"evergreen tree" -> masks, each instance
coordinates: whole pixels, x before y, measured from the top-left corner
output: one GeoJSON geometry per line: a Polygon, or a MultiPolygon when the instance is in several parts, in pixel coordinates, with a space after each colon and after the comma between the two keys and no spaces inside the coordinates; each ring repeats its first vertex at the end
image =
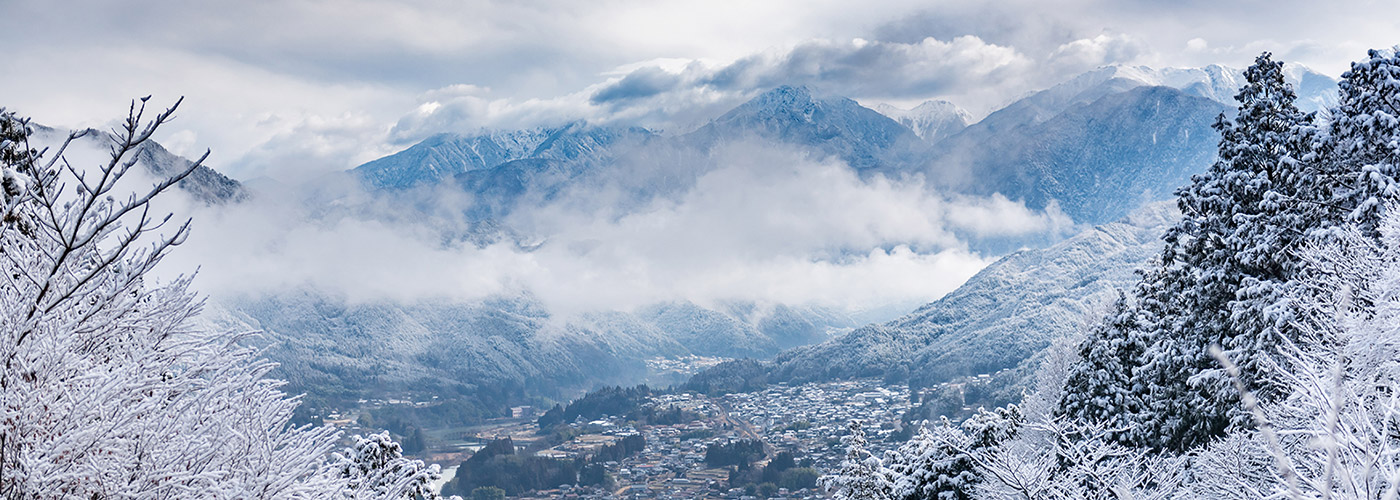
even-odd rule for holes
{"type": "Polygon", "coordinates": [[[966,435],[945,420],[943,424],[931,429],[923,427],[906,443],[888,453],[887,459],[892,480],[894,498],[904,500],[940,499],[961,500],[972,498],[972,489],[981,479],[969,455],[949,444],[968,441],[966,435]]]}
{"type": "Polygon", "coordinates": [[[1333,112],[1327,131],[1318,141],[1315,172],[1318,182],[1313,195],[1332,210],[1323,227],[1337,227],[1347,222],[1356,224],[1363,235],[1375,239],[1379,237],[1378,228],[1388,202],[1400,198],[1400,190],[1395,180],[1400,171],[1400,85],[1400,55],[1393,51],[1370,50],[1366,60],[1354,62],[1339,83],[1339,101],[1333,112]]]}
{"type": "Polygon", "coordinates": [[[1290,281],[1298,271],[1296,251],[1319,216],[1317,205],[1301,201],[1309,181],[1302,159],[1309,156],[1304,131],[1312,119],[1294,106],[1296,96],[1284,80],[1281,64],[1264,52],[1245,73],[1246,83],[1235,97],[1240,104],[1235,119],[1220,117],[1214,127],[1221,133],[1218,161],[1176,194],[1183,218],[1163,235],[1166,244],[1158,267],[1146,273],[1135,291],[1136,306],[1118,306],[1113,319],[1088,339],[1064,411],[1070,415],[1108,424],[1134,422],[1140,425],[1129,434],[1117,434],[1138,444],[1160,449],[1187,450],[1221,435],[1232,422],[1244,422],[1235,409],[1238,395],[1209,352],[1211,346],[1220,345],[1250,373],[1245,387],[1269,399],[1279,392],[1261,376],[1260,360],[1285,339],[1291,339],[1292,308],[1288,305],[1290,281]]]}
{"type": "Polygon", "coordinates": [[[1129,436],[1131,443],[1158,449],[1187,450],[1220,436],[1232,425],[1250,425],[1246,414],[1240,410],[1238,390],[1208,350],[1217,345],[1239,366],[1241,387],[1269,403],[1286,392],[1271,377],[1264,360],[1298,337],[1298,285],[1306,270],[1298,254],[1310,240],[1334,237],[1336,228],[1354,224],[1364,236],[1377,239],[1384,206],[1400,197],[1395,177],[1400,167],[1400,83],[1400,58],[1393,52],[1371,51],[1367,60],[1358,62],[1343,77],[1339,102],[1325,128],[1314,125],[1314,118],[1297,110],[1294,93],[1284,81],[1281,64],[1264,52],[1245,73],[1247,83],[1236,96],[1239,106],[1236,118],[1216,121],[1221,137],[1218,162],[1177,193],[1183,219],[1167,231],[1161,263],[1146,274],[1134,292],[1133,314],[1120,306],[1106,328],[1095,330],[1082,350],[1083,358],[1071,379],[1061,413],[1118,427],[1115,422],[1132,420],[1138,426],[1129,436]],[[1143,349],[1136,362],[1127,362],[1133,350],[1143,349]],[[1139,406],[1131,395],[1146,395],[1139,406]]]}
{"type": "Polygon", "coordinates": [[[486,486],[473,489],[469,497],[473,500],[505,500],[507,496],[504,490],[496,487],[486,486]]]}
{"type": "Polygon", "coordinates": [[[1215,127],[1221,134],[1218,162],[1177,194],[1184,220],[1167,230],[1163,278],[1175,282],[1153,290],[1168,309],[1161,311],[1158,340],[1148,348],[1140,382],[1151,394],[1143,437],[1151,447],[1183,449],[1194,447],[1222,434],[1231,421],[1238,396],[1209,351],[1210,346],[1219,345],[1249,373],[1244,387],[1269,400],[1279,393],[1262,375],[1261,357],[1273,352],[1283,339],[1293,339],[1287,326],[1293,320],[1286,302],[1289,284],[1298,267],[1295,252],[1304,240],[1314,207],[1296,202],[1305,178],[1298,159],[1305,154],[1295,132],[1312,120],[1294,106],[1296,96],[1284,80],[1281,64],[1264,52],[1245,73],[1246,83],[1237,95],[1238,114],[1232,121],[1221,117],[1215,127]]]}
{"type": "Polygon", "coordinates": [[[1004,443],[1016,437],[1025,421],[1019,406],[1009,405],[990,411],[980,408],[976,414],[955,427],[944,417],[941,425],[932,428],[922,427],[916,435],[898,449],[889,452],[886,460],[894,498],[905,500],[969,500],[977,497],[977,489],[984,479],[978,465],[978,457],[993,454],[1004,443]]]}
{"type": "Polygon", "coordinates": [[[822,485],[833,493],[833,497],[839,500],[887,500],[891,498],[893,485],[889,478],[889,472],[878,457],[873,456],[865,447],[867,443],[861,422],[852,419],[848,425],[850,435],[845,438],[847,445],[847,455],[838,472],[821,478],[822,485]]]}
{"type": "Polygon", "coordinates": [[[426,450],[426,442],[423,434],[421,428],[414,428],[413,432],[407,437],[402,446],[405,453],[419,453],[426,450]]]}
{"type": "Polygon", "coordinates": [[[1121,293],[1105,321],[1092,331],[1089,338],[1080,346],[1080,361],[1072,367],[1055,414],[1074,419],[1104,423],[1114,441],[1126,441],[1132,418],[1143,408],[1142,396],[1130,386],[1133,370],[1138,364],[1145,350],[1138,308],[1130,306],[1125,295],[1121,293]]]}

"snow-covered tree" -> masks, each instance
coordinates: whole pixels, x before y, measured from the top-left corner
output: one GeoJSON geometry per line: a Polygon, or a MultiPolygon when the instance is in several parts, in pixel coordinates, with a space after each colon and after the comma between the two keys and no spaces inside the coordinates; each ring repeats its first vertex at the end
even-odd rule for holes
{"type": "MultiPolygon", "coordinates": [[[[898,465],[902,460],[890,460],[897,491],[906,490],[912,485],[933,483],[935,487],[956,484],[949,478],[958,478],[957,489],[944,491],[944,496],[927,496],[922,498],[1029,499],[1125,499],[1175,498],[1185,480],[1188,460],[1170,453],[1158,453],[1118,443],[1123,429],[1109,428],[1105,423],[1071,418],[1049,412],[1036,412],[1036,419],[1028,422],[1015,405],[991,411],[980,410],[977,415],[957,428],[947,425],[918,436],[928,444],[912,441],[900,450],[900,455],[934,457],[942,460],[924,460],[937,465],[916,468],[898,465]],[[960,471],[958,475],[927,473],[939,469],[960,471]]],[[[1067,380],[1071,371],[1072,346],[1066,345],[1059,348],[1063,353],[1050,353],[1035,374],[1038,381],[1067,380]]],[[[1038,384],[1037,394],[1027,395],[1027,401],[1059,399],[1059,390],[1038,384]]]]}
{"type": "Polygon", "coordinates": [[[1244,379],[1245,387],[1270,400],[1280,392],[1257,375],[1259,358],[1290,337],[1291,309],[1287,304],[1288,288],[1299,267],[1296,252],[1315,220],[1316,205],[1297,201],[1308,181],[1300,159],[1308,153],[1297,131],[1308,126],[1312,118],[1294,107],[1295,95],[1284,79],[1281,64],[1264,52],[1245,72],[1246,83],[1237,95],[1238,115],[1232,120],[1221,117],[1215,126],[1220,132],[1219,159],[1206,174],[1194,177],[1192,184],[1178,191],[1178,203],[1184,219],[1166,232],[1160,285],[1147,292],[1165,307],[1154,311],[1155,324],[1146,334],[1151,339],[1134,385],[1150,393],[1140,436],[1144,444],[1158,448],[1191,449],[1223,434],[1238,398],[1208,350],[1211,345],[1221,345],[1251,374],[1244,379]]]}
{"type": "Polygon", "coordinates": [[[1339,226],[1343,223],[1355,223],[1364,236],[1376,237],[1384,208],[1400,198],[1400,186],[1396,186],[1396,178],[1400,173],[1400,99],[1400,54],[1393,50],[1370,50],[1365,60],[1352,63],[1350,70],[1342,74],[1338,104],[1332,111],[1326,134],[1317,139],[1318,154],[1313,158],[1318,182],[1314,196],[1327,202],[1324,206],[1332,210],[1331,225],[1339,226]]]}
{"type": "Polygon", "coordinates": [[[0,218],[0,458],[0,498],[335,498],[347,491],[348,481],[328,459],[339,434],[331,427],[296,427],[288,424],[298,401],[279,390],[283,382],[266,377],[273,366],[241,342],[248,336],[206,331],[190,325],[202,306],[190,290],[188,276],[160,284],[148,279],[149,272],[189,233],[190,223],[151,213],[151,202],[201,166],[203,157],[175,175],[145,187],[133,185],[131,169],[137,165],[136,152],[173,114],[175,106],[147,121],[144,98],[113,133],[109,160],[93,168],[71,165],[62,157],[66,147],[83,134],[73,134],[53,151],[42,154],[28,145],[28,123],[0,112],[3,145],[4,216],[0,218]]]}
{"type": "Polygon", "coordinates": [[[893,485],[889,479],[890,473],[885,467],[880,458],[873,455],[866,448],[867,443],[861,422],[857,420],[851,420],[848,425],[849,435],[843,439],[847,446],[847,455],[840,468],[836,473],[820,477],[820,482],[836,499],[867,500],[887,500],[892,498],[893,485]]]}
{"type": "Polygon", "coordinates": [[[979,409],[977,413],[956,427],[944,417],[940,425],[922,428],[910,441],[889,453],[886,460],[895,498],[908,500],[919,499],[962,500],[977,498],[975,494],[987,469],[981,466],[984,460],[997,454],[1000,446],[1018,435],[1025,421],[1018,406],[1011,405],[993,410],[979,409]]]}
{"type": "Polygon", "coordinates": [[[946,421],[932,428],[924,426],[908,441],[895,450],[888,451],[886,459],[892,484],[893,498],[904,500],[931,499],[969,499],[973,487],[979,480],[969,456],[954,446],[963,446],[967,440],[966,435],[946,421]]]}
{"type": "Polygon", "coordinates": [[[1400,199],[1394,177],[1400,170],[1400,60],[1394,52],[1373,51],[1343,77],[1341,103],[1321,126],[1295,109],[1279,65],[1265,53],[1246,73],[1238,117],[1217,123],[1222,135],[1219,162],[1178,193],[1184,219],[1167,233],[1163,257],[1083,344],[1078,362],[1068,371],[1058,411],[1026,424],[1011,438],[977,450],[955,434],[940,439],[968,458],[979,498],[1400,498],[1400,218],[1390,210],[1400,199]]]}
{"type": "Polygon", "coordinates": [[[1258,359],[1293,337],[1289,287],[1300,269],[1296,253],[1325,210],[1305,197],[1310,189],[1311,117],[1294,106],[1296,96],[1283,79],[1282,65],[1265,52],[1244,72],[1246,83],[1237,94],[1238,114],[1232,119],[1221,116],[1214,127],[1221,132],[1218,161],[1176,193],[1183,218],[1163,235],[1166,245],[1159,261],[1144,273],[1130,300],[1122,300],[1104,326],[1092,331],[1081,351],[1083,359],[1072,376],[1062,411],[1067,417],[1104,423],[1117,440],[1157,449],[1188,450],[1223,435],[1228,426],[1247,422],[1237,410],[1237,393],[1209,353],[1209,346],[1221,345],[1248,370],[1244,386],[1267,399],[1280,395],[1260,373],[1258,359]]]}
{"type": "MultiPolygon", "coordinates": [[[[1379,241],[1366,233],[1371,229],[1357,223],[1340,231],[1337,239],[1314,245],[1305,256],[1310,267],[1330,271],[1316,273],[1301,284],[1312,290],[1299,293],[1303,316],[1301,341],[1287,346],[1275,358],[1273,372],[1288,395],[1272,403],[1245,399],[1256,425],[1234,438],[1237,450],[1213,450],[1203,457],[1242,455],[1249,460],[1226,461],[1236,478],[1218,478],[1225,472],[1205,467],[1219,467],[1208,462],[1197,474],[1207,485],[1225,480],[1238,487],[1238,478],[1249,478],[1249,487],[1260,490],[1258,497],[1281,496],[1296,498],[1395,498],[1400,492],[1400,216],[1390,212],[1375,229],[1379,241]]],[[[1222,362],[1233,375],[1241,371],[1222,353],[1222,362]]]]}
{"type": "Polygon", "coordinates": [[[1101,423],[1111,432],[1114,441],[1126,443],[1132,422],[1143,406],[1142,395],[1129,384],[1145,350],[1139,319],[1140,310],[1128,304],[1126,296],[1120,294],[1110,313],[1103,323],[1096,327],[1080,348],[1080,359],[1071,367],[1060,398],[1056,414],[1069,419],[1101,423]]]}
{"type": "Polygon", "coordinates": [[[391,439],[388,431],[367,436],[356,436],[354,445],[335,457],[340,475],[349,480],[346,498],[361,499],[386,499],[395,498],[418,499],[432,499],[439,498],[432,488],[432,482],[440,478],[439,465],[425,466],[422,461],[403,457],[401,446],[391,439]]]}

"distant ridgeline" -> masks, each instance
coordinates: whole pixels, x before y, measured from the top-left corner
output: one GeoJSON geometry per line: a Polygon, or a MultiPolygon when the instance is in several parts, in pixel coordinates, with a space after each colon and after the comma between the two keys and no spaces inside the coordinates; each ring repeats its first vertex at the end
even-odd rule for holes
{"type": "MultiPolygon", "coordinates": [[[[1017,101],[972,124],[966,112],[943,101],[932,101],[909,112],[885,105],[869,109],[848,98],[820,96],[807,87],[782,86],[760,95],[691,132],[667,137],[634,127],[621,128],[577,122],[556,127],[466,135],[438,134],[395,154],[357,167],[350,173],[374,188],[391,192],[447,182],[474,195],[473,215],[498,219],[521,207],[548,201],[570,186],[608,185],[639,201],[686,187],[706,167],[697,159],[718,146],[745,140],[789,145],[841,160],[863,174],[881,173],[891,177],[922,176],[936,187],[979,196],[998,193],[1039,210],[1054,199],[1074,221],[1097,224],[1119,220],[1145,201],[1164,200],[1212,161],[1218,136],[1210,127],[1217,115],[1233,113],[1232,97],[1242,82],[1239,71],[1215,66],[1198,69],[1155,69],[1117,66],[1101,68],[1017,101]],[[638,164],[652,164],[652,169],[630,168],[638,164]]],[[[1307,70],[1290,68],[1289,77],[1304,95],[1300,102],[1311,111],[1335,102],[1335,80],[1307,70]]]]}
{"type": "MultiPolygon", "coordinates": [[[[227,177],[205,164],[201,164],[189,175],[176,184],[177,188],[190,198],[208,205],[217,205],[242,202],[248,200],[252,193],[239,182],[227,177]]],[[[145,141],[134,153],[135,166],[146,174],[155,178],[163,178],[178,174],[193,164],[191,160],[172,153],[154,141],[145,141]]],[[[81,157],[94,152],[105,153],[116,138],[112,133],[95,129],[88,129],[69,148],[66,155],[81,157]]],[[[61,143],[69,132],[40,125],[33,125],[33,134],[28,138],[34,144],[52,147],[61,143]]]]}

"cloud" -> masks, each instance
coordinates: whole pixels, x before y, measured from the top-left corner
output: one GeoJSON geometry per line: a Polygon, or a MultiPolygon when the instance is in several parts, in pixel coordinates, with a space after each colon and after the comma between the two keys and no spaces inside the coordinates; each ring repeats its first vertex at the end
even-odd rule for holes
{"type": "Polygon", "coordinates": [[[744,89],[767,88],[783,84],[809,84],[840,95],[859,97],[904,97],[965,92],[971,86],[995,81],[1000,75],[1027,65],[1029,61],[1012,48],[988,44],[974,36],[960,36],[947,42],[930,37],[915,43],[884,42],[859,39],[842,42],[819,40],[803,43],[789,50],[746,57],[716,71],[702,81],[706,85],[723,89],[744,89]]]}
{"type": "Polygon", "coordinates": [[[948,223],[953,227],[979,238],[1012,238],[1038,234],[1057,236],[1065,234],[1074,228],[1074,221],[1060,209],[1057,201],[1052,200],[1043,211],[1034,211],[1025,206],[1023,202],[1013,202],[1000,193],[996,193],[991,196],[983,198],[971,197],[960,197],[950,208],[947,218],[948,223]]]}
{"type": "Polygon", "coordinates": [[[558,125],[578,120],[605,121],[607,117],[589,104],[584,92],[545,99],[531,99],[519,100],[491,96],[474,88],[467,90],[455,86],[429,92],[419,99],[419,104],[414,110],[401,117],[389,130],[388,141],[399,146],[415,143],[430,135],[447,132],[468,134],[481,132],[485,129],[506,130],[558,125]]]}
{"type": "Polygon", "coordinates": [[[1049,56],[1048,63],[1071,71],[1082,71],[1105,65],[1132,63],[1148,51],[1147,45],[1134,37],[1124,34],[1110,34],[1104,33],[1094,37],[1075,40],[1057,47],[1049,56]]]}
{"type": "Polygon", "coordinates": [[[674,74],[657,67],[644,67],[630,73],[618,81],[603,88],[592,94],[589,100],[594,104],[601,104],[618,101],[624,101],[653,96],[676,88],[681,82],[681,75],[674,74]]]}
{"type": "Polygon", "coordinates": [[[525,248],[508,239],[480,246],[444,235],[468,228],[462,214],[470,198],[450,189],[413,193],[419,207],[433,207],[434,212],[420,212],[402,203],[353,191],[353,184],[322,188],[347,190],[309,203],[292,196],[265,196],[248,203],[219,209],[193,208],[197,225],[188,243],[163,265],[163,273],[203,266],[195,285],[217,296],[264,293],[308,286],[353,302],[438,300],[475,301],[500,294],[531,293],[559,314],[599,310],[624,310],[671,299],[713,304],[731,300],[819,305],[854,311],[894,304],[927,302],[951,291],[990,261],[970,249],[967,243],[981,237],[1033,236],[1061,230],[1062,214],[1034,211],[1004,198],[948,197],[917,183],[858,178],[849,167],[831,160],[816,160],[799,150],[756,144],[734,144],[707,155],[650,167],[657,172],[694,172],[693,181],[636,203],[616,192],[630,175],[625,164],[610,178],[582,183],[542,205],[525,207],[504,222],[528,237],[525,248]]]}
{"type": "Polygon", "coordinates": [[[759,93],[780,85],[792,84],[809,85],[827,94],[863,98],[918,98],[932,94],[962,96],[979,101],[1005,86],[1022,84],[1020,74],[1030,62],[1011,48],[989,45],[974,37],[964,36],[946,42],[931,38],[908,44],[853,39],[846,41],[812,40],[789,48],[766,51],[720,65],[694,60],[682,65],[671,59],[651,65],[629,65],[629,70],[578,92],[547,99],[516,99],[491,97],[485,92],[455,93],[443,88],[421,96],[419,107],[399,119],[390,136],[397,143],[411,142],[440,131],[474,132],[482,129],[550,125],[581,119],[597,122],[624,122],[656,128],[685,130],[759,93]]]}

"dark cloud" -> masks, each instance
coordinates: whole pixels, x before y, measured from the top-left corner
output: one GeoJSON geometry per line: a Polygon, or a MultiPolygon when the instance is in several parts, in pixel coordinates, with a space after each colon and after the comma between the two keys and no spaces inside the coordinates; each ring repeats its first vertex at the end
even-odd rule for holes
{"type": "Polygon", "coordinates": [[[855,40],[850,42],[814,41],[801,44],[784,53],[755,54],[724,67],[701,79],[700,84],[724,90],[741,90],[768,88],[784,84],[806,84],[842,95],[858,97],[905,98],[960,92],[973,85],[985,85],[988,77],[1008,69],[1026,65],[1029,61],[1012,48],[992,45],[970,35],[945,41],[929,37],[914,43],[855,40]]]}
{"type": "Polygon", "coordinates": [[[892,20],[875,28],[872,35],[877,39],[895,42],[914,43],[928,37],[947,40],[962,36],[974,36],[993,44],[1016,47],[1030,54],[1042,55],[1054,47],[1085,35],[1077,26],[1052,15],[1027,14],[1035,11],[1034,7],[1014,8],[1003,2],[940,2],[921,11],[892,20]]]}
{"type": "Polygon", "coordinates": [[[588,43],[571,43],[584,35],[550,10],[527,3],[445,3],[433,1],[392,2],[375,0],[349,0],[330,3],[305,1],[214,3],[156,0],[111,4],[107,2],[71,2],[66,8],[21,1],[0,8],[6,19],[25,19],[29,22],[14,25],[10,33],[43,40],[47,46],[65,46],[75,51],[94,44],[123,47],[131,51],[176,50],[245,65],[330,86],[358,82],[407,88],[415,91],[461,83],[545,93],[576,89],[594,82],[596,67],[625,63],[626,59],[599,52],[588,43]],[[530,22],[505,22],[514,17],[530,22]]]}
{"type": "Polygon", "coordinates": [[[680,75],[673,74],[656,67],[646,67],[633,72],[616,82],[605,86],[590,97],[590,102],[599,105],[616,101],[625,101],[654,96],[663,92],[672,90],[682,83],[680,75]]]}

